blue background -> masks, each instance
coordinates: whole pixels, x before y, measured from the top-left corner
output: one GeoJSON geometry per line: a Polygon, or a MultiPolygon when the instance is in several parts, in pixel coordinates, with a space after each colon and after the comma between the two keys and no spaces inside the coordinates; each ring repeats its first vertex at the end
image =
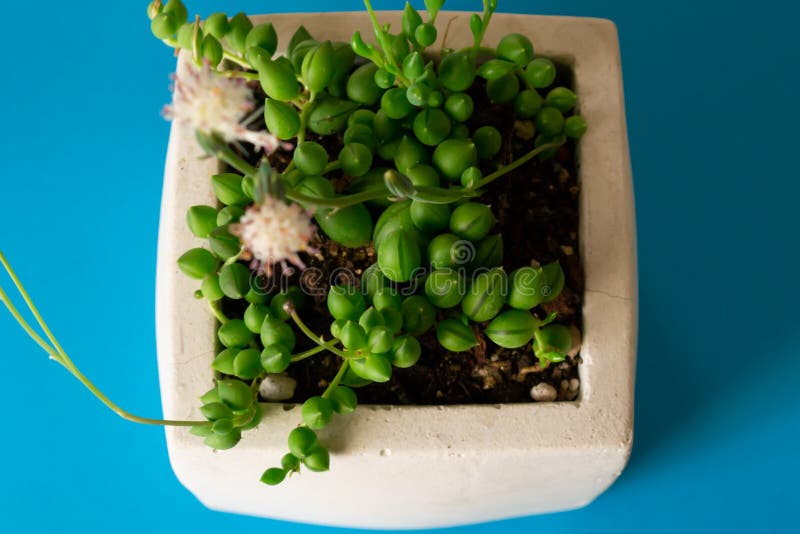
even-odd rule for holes
{"type": "MultiPolygon", "coordinates": [[[[797,501],[800,366],[798,297],[797,140],[796,70],[800,54],[795,35],[798,8],[788,1],[732,2],[500,1],[504,11],[605,17],[616,21],[620,34],[638,218],[641,310],[635,445],[630,465],[612,489],[581,511],[502,522],[502,529],[514,531],[636,531],[792,529],[797,501]]],[[[143,2],[43,2],[7,5],[0,42],[6,54],[0,87],[0,158],[3,162],[0,246],[15,265],[59,337],[83,370],[120,404],[142,415],[160,414],[153,317],[157,224],[168,127],[158,110],[169,99],[168,76],[174,65],[170,52],[150,36],[143,2]]],[[[181,487],[169,467],[162,430],[128,424],[110,413],[34,346],[4,312],[0,317],[4,407],[0,427],[0,531],[13,532],[58,528],[124,532],[261,528],[274,532],[320,532],[324,529],[209,512],[181,487]]],[[[191,0],[188,6],[204,15],[223,9],[234,11],[359,9],[359,1],[274,3],[259,1],[191,0]]],[[[451,9],[479,9],[480,1],[449,1],[451,9]]],[[[494,532],[497,523],[457,531],[494,532]]],[[[398,8],[400,1],[376,1],[376,8],[398,8]]]]}

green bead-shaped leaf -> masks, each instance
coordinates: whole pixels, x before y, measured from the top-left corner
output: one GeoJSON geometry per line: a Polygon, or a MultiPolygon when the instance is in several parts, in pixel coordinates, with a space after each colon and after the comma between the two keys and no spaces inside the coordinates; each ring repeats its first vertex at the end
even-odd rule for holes
{"type": "Polygon", "coordinates": [[[475,276],[462,302],[462,311],[472,320],[478,322],[489,321],[497,315],[505,303],[507,290],[507,278],[502,268],[496,268],[489,271],[480,273],[475,276]]]}
{"type": "Polygon", "coordinates": [[[357,397],[355,392],[347,386],[337,386],[331,390],[329,397],[332,406],[335,412],[341,414],[345,414],[352,413],[357,408],[357,397]]]}
{"type": "Polygon", "coordinates": [[[233,410],[245,410],[251,406],[254,400],[254,396],[247,384],[238,380],[227,379],[218,381],[217,386],[218,392],[221,402],[233,410]]]}
{"type": "Polygon", "coordinates": [[[538,356],[553,361],[552,356],[542,356],[547,354],[554,353],[560,355],[559,361],[563,361],[565,355],[571,350],[573,342],[571,333],[568,327],[557,324],[553,324],[545,327],[535,332],[533,345],[534,353],[538,356]]]}
{"type": "Polygon", "coordinates": [[[532,338],[537,329],[536,319],[527,311],[515,310],[508,310],[495,317],[487,326],[485,332],[488,337],[496,344],[501,347],[508,348],[517,348],[526,345],[532,338]]]}
{"type": "Polygon", "coordinates": [[[572,116],[566,119],[564,127],[564,134],[568,137],[577,139],[583,136],[588,127],[586,120],[582,116],[572,116]]]}
{"type": "Polygon", "coordinates": [[[212,251],[218,256],[224,260],[226,260],[238,254],[241,249],[241,245],[239,238],[230,233],[228,225],[215,228],[209,235],[209,245],[212,251]]]}
{"type": "Polygon", "coordinates": [[[337,285],[330,288],[327,299],[327,307],[332,316],[336,319],[357,321],[361,315],[366,309],[366,302],[358,287],[346,285],[337,285]]]}
{"type": "Polygon", "coordinates": [[[513,73],[488,81],[486,87],[486,92],[491,103],[496,104],[506,104],[514,101],[520,90],[520,83],[518,77],[513,73]]]}
{"type": "Polygon", "coordinates": [[[451,92],[461,92],[466,90],[471,87],[476,75],[476,68],[473,60],[467,53],[454,53],[446,56],[440,63],[439,68],[438,77],[442,85],[451,92]]]}
{"type": "Polygon", "coordinates": [[[474,333],[470,327],[457,319],[445,319],[437,325],[437,339],[442,347],[453,352],[463,352],[479,344],[474,333]]]}
{"type": "Polygon", "coordinates": [[[259,80],[264,91],[268,97],[280,101],[287,102],[297,97],[300,92],[300,86],[296,78],[295,73],[291,67],[286,62],[264,59],[257,67],[259,71],[259,80]]]}
{"type": "Polygon", "coordinates": [[[388,353],[392,349],[395,337],[392,331],[387,326],[379,326],[371,329],[368,333],[367,347],[371,353],[378,354],[388,353]]]}
{"type": "Polygon", "coordinates": [[[478,70],[478,75],[487,80],[493,80],[501,78],[513,72],[517,65],[513,62],[501,59],[492,59],[483,64],[478,70]]]}
{"type": "Polygon", "coordinates": [[[212,35],[218,39],[223,39],[230,30],[230,27],[227,15],[221,12],[217,12],[207,17],[203,24],[203,29],[205,33],[212,35]]]}
{"type": "Polygon", "coordinates": [[[210,421],[215,421],[221,419],[233,417],[233,411],[225,404],[221,402],[215,402],[201,406],[200,410],[204,417],[210,421]]]}
{"type": "Polygon", "coordinates": [[[287,46],[287,53],[290,54],[294,51],[298,44],[305,41],[312,40],[312,37],[306,28],[302,24],[295,31],[291,37],[289,42],[287,46]]]}
{"type": "Polygon", "coordinates": [[[507,35],[501,39],[496,49],[497,56],[521,66],[527,64],[533,59],[534,51],[533,46],[529,38],[521,34],[515,33],[507,35]]]}
{"type": "Polygon", "coordinates": [[[320,445],[318,445],[302,460],[306,468],[315,472],[323,472],[328,470],[330,460],[328,451],[320,445]]]}
{"type": "Polygon", "coordinates": [[[231,173],[225,173],[216,175],[211,178],[213,188],[216,196],[224,205],[229,205],[246,204],[250,199],[244,193],[242,189],[242,176],[231,173]]]}
{"type": "Polygon", "coordinates": [[[266,347],[275,344],[285,347],[290,351],[294,348],[296,340],[294,332],[288,324],[280,320],[269,317],[266,317],[262,325],[260,336],[263,346],[266,347]]]}
{"type": "Polygon", "coordinates": [[[278,36],[272,24],[270,22],[255,26],[249,31],[245,40],[245,50],[254,47],[258,47],[266,51],[270,56],[274,54],[277,48],[278,36]]]}
{"type": "Polygon", "coordinates": [[[519,92],[514,101],[514,108],[519,118],[525,119],[529,119],[535,116],[543,106],[544,100],[536,90],[532,89],[527,89],[519,92]]]}
{"type": "Polygon", "coordinates": [[[465,284],[458,271],[450,269],[436,269],[427,277],[425,284],[425,293],[429,301],[438,308],[450,308],[458,305],[461,301],[465,292],[465,284]]]}
{"type": "Polygon", "coordinates": [[[418,340],[414,336],[404,335],[396,338],[392,348],[391,357],[391,362],[395,367],[402,368],[408,368],[416,364],[419,360],[421,356],[421,346],[418,340]]]}
{"type": "Polygon", "coordinates": [[[347,119],[350,113],[360,106],[358,103],[334,98],[325,98],[317,103],[309,114],[308,127],[311,131],[320,135],[331,135],[343,131],[346,125],[347,119]]]}
{"type": "Polygon", "coordinates": [[[331,420],[333,413],[333,407],[331,402],[326,398],[319,396],[314,396],[305,401],[302,407],[302,415],[303,421],[310,429],[315,430],[324,428],[331,420]]]}
{"type": "Polygon", "coordinates": [[[430,243],[428,247],[428,258],[432,268],[436,269],[460,267],[465,266],[467,262],[472,260],[474,256],[471,243],[466,242],[455,235],[447,233],[436,236],[430,243]]]}
{"type": "MultiPolygon", "coordinates": [[[[375,307],[370,307],[358,318],[358,324],[368,332],[372,329],[379,326],[385,326],[385,321],[381,313],[375,307]]],[[[381,350],[376,352],[382,352],[381,350]]]]}
{"type": "Polygon", "coordinates": [[[227,37],[228,43],[238,52],[243,53],[246,49],[246,42],[247,36],[253,27],[253,23],[249,19],[246,14],[240,12],[233,17],[229,23],[229,31],[227,37]]]}
{"type": "Polygon", "coordinates": [[[382,383],[386,382],[391,378],[392,368],[391,362],[388,357],[380,354],[369,354],[366,358],[360,359],[355,359],[350,361],[350,365],[353,372],[360,377],[375,382],[382,383]]]}
{"type": "Polygon", "coordinates": [[[234,375],[234,367],[233,363],[236,356],[241,349],[234,347],[232,348],[228,348],[223,350],[217,355],[212,363],[212,368],[217,371],[224,374],[230,375],[234,375]]]}
{"type": "Polygon", "coordinates": [[[335,210],[318,210],[315,215],[315,220],[325,235],[344,246],[351,248],[365,246],[370,243],[370,238],[373,232],[373,223],[372,216],[364,204],[358,204],[335,210]]]}
{"type": "Polygon", "coordinates": [[[204,443],[208,446],[216,450],[227,450],[233,448],[241,439],[241,431],[235,428],[233,431],[223,434],[214,433],[205,438],[204,443]]]}
{"type": "Polygon", "coordinates": [[[279,138],[284,140],[293,138],[298,134],[301,124],[300,116],[295,107],[290,104],[271,99],[266,99],[264,106],[264,114],[267,130],[279,138]]]}
{"type": "Polygon", "coordinates": [[[355,142],[350,142],[343,147],[339,154],[339,161],[342,169],[348,176],[358,177],[364,175],[370,170],[373,160],[372,152],[369,147],[363,144],[355,142]]]}
{"type": "Polygon", "coordinates": [[[200,248],[196,248],[188,251],[181,256],[177,262],[179,268],[186,275],[196,279],[203,279],[208,275],[216,272],[219,262],[212,253],[205,249],[200,248]]]}
{"type": "Polygon", "coordinates": [[[447,138],[450,134],[452,127],[451,121],[446,113],[440,109],[436,108],[426,108],[419,112],[415,117],[413,124],[413,131],[418,140],[424,144],[430,146],[436,146],[447,138]]]}
{"type": "Polygon", "coordinates": [[[222,291],[226,296],[232,299],[242,299],[250,288],[250,278],[251,274],[248,268],[239,263],[225,265],[220,269],[219,276],[219,284],[222,291]]]}
{"type": "Polygon", "coordinates": [[[417,28],[422,23],[422,19],[417,10],[413,8],[409,2],[406,1],[401,20],[402,31],[406,38],[415,43],[414,34],[417,28]]]}
{"type": "Polygon", "coordinates": [[[354,351],[365,348],[367,344],[367,336],[365,330],[357,323],[352,321],[348,321],[341,329],[341,339],[343,346],[349,350],[354,351]]]}
{"type": "Polygon", "coordinates": [[[298,470],[300,466],[300,460],[296,456],[291,453],[286,453],[281,459],[281,466],[285,471],[289,472],[298,470]]]}
{"type": "Polygon", "coordinates": [[[272,344],[266,346],[261,353],[260,358],[261,367],[268,373],[275,374],[284,372],[289,366],[291,362],[291,354],[288,348],[280,344],[272,344]]]}
{"type": "Polygon", "coordinates": [[[285,469],[273,467],[265,470],[260,479],[262,483],[273,486],[280,484],[286,478],[286,473],[285,469]]]}
{"type": "MultiPolygon", "coordinates": [[[[238,222],[241,217],[244,213],[244,210],[238,206],[233,205],[231,206],[227,206],[223,208],[218,212],[216,220],[217,226],[222,226],[234,222],[232,223],[238,222]]],[[[244,180],[242,184],[244,188],[244,180]]]]}
{"type": "Polygon", "coordinates": [[[207,238],[210,232],[218,226],[216,223],[217,214],[217,210],[211,206],[201,205],[189,207],[186,218],[187,224],[190,230],[196,237],[207,238]]]}
{"type": "Polygon", "coordinates": [[[478,153],[475,145],[470,139],[447,139],[439,144],[435,150],[433,156],[433,161],[434,165],[441,175],[451,181],[459,181],[462,174],[468,167],[475,166],[478,161],[478,153]]]}
{"type": "Polygon", "coordinates": [[[546,105],[554,107],[563,113],[570,111],[575,106],[577,99],[577,97],[574,92],[567,88],[563,87],[556,87],[550,91],[545,99],[546,105]]]}
{"type": "Polygon", "coordinates": [[[331,81],[335,73],[334,56],[332,43],[329,41],[325,41],[308,52],[303,59],[301,70],[301,76],[303,83],[310,92],[315,94],[323,90],[331,81]]]}
{"type": "Polygon", "coordinates": [[[451,215],[449,223],[450,231],[454,234],[464,239],[474,242],[480,241],[487,236],[495,222],[495,219],[489,206],[483,204],[472,202],[468,202],[460,205],[455,209],[451,215]]]}
{"type": "Polygon", "coordinates": [[[537,89],[545,88],[549,86],[554,82],[557,72],[555,64],[550,60],[546,58],[536,58],[529,63],[526,67],[523,76],[526,81],[532,88],[537,89]]]}
{"type": "Polygon", "coordinates": [[[261,353],[256,349],[250,347],[239,352],[236,356],[233,363],[234,369],[234,375],[240,378],[249,380],[257,377],[261,375],[263,371],[261,363],[261,353]]]}
{"type": "Polygon", "coordinates": [[[248,329],[255,334],[260,333],[263,322],[269,312],[267,306],[256,304],[249,304],[245,310],[243,319],[248,329]]]}
{"type": "Polygon", "coordinates": [[[378,250],[378,263],[382,273],[389,279],[395,282],[405,282],[410,281],[415,273],[421,266],[421,253],[417,238],[410,232],[399,230],[390,234],[382,241],[378,250]]]}
{"type": "Polygon", "coordinates": [[[535,119],[535,124],[537,131],[546,136],[555,136],[562,133],[565,121],[563,114],[560,110],[552,106],[545,106],[540,110],[535,119]]]}
{"type": "Polygon", "coordinates": [[[218,337],[223,346],[228,347],[244,347],[250,344],[253,338],[253,335],[241,319],[232,319],[221,325],[218,331],[218,337]]]}
{"type": "Polygon", "coordinates": [[[370,62],[359,67],[352,73],[348,79],[346,87],[346,93],[349,100],[368,106],[373,106],[379,101],[383,91],[374,81],[375,72],[379,69],[376,64],[370,62]]]}
{"type": "Polygon", "coordinates": [[[317,441],[317,437],[313,430],[306,427],[299,427],[292,430],[288,437],[288,448],[291,454],[300,459],[304,459],[308,455],[313,452],[318,443],[317,441]]]}

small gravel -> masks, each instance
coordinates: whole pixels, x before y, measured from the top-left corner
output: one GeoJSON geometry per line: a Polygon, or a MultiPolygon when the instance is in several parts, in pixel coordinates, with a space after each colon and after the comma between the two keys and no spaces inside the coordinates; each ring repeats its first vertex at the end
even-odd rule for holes
{"type": "Polygon", "coordinates": [[[557,390],[551,385],[543,382],[536,385],[531,389],[530,394],[533,400],[539,402],[549,402],[557,400],[557,390]]]}
{"type": "Polygon", "coordinates": [[[277,374],[268,374],[259,387],[260,396],[265,400],[270,401],[280,401],[287,400],[293,397],[297,384],[295,379],[285,375],[277,374]]]}

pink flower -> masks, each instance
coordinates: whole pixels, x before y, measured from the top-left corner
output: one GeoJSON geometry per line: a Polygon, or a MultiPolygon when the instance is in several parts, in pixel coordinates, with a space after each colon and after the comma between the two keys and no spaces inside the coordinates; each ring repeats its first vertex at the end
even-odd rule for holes
{"type": "Polygon", "coordinates": [[[269,271],[274,264],[288,261],[302,269],[306,267],[298,256],[298,252],[314,252],[309,243],[315,233],[315,229],[307,212],[297,204],[288,204],[267,194],[262,203],[251,206],[232,230],[240,239],[245,248],[269,271]]]}
{"type": "Polygon", "coordinates": [[[254,117],[248,117],[255,109],[254,97],[246,82],[242,79],[225,77],[212,70],[207,63],[201,68],[191,62],[185,62],[175,76],[175,80],[172,104],[165,107],[164,114],[166,118],[187,124],[196,130],[206,133],[217,132],[228,142],[245,141],[263,149],[267,154],[274,151],[283,144],[275,136],[264,130],[260,131],[250,130],[246,127],[254,117]]]}

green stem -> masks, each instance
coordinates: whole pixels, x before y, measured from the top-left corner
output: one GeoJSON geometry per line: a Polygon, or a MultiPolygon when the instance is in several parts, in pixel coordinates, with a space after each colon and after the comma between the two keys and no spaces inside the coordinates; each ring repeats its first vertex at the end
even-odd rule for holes
{"type": "Polygon", "coordinates": [[[304,323],[295,310],[289,312],[290,316],[303,333],[312,341],[321,347],[325,346],[325,349],[345,359],[350,358],[345,352],[330,346],[330,342],[326,342],[323,336],[318,336],[304,323]]]}
{"type": "Polygon", "coordinates": [[[304,103],[301,110],[300,119],[300,126],[297,137],[297,146],[304,142],[305,138],[307,124],[308,120],[308,116],[315,101],[316,97],[316,93],[310,93],[308,101],[304,103]]]}
{"type": "Polygon", "coordinates": [[[393,66],[396,71],[395,77],[399,81],[401,86],[408,87],[413,84],[409,79],[404,76],[400,67],[396,59],[392,53],[391,47],[387,40],[386,35],[369,0],[363,0],[373,24],[376,37],[387,61],[393,66]]]}
{"type": "Polygon", "coordinates": [[[178,426],[182,427],[209,426],[213,423],[208,421],[165,420],[140,417],[133,414],[121,408],[113,402],[104,394],[82,373],[77,369],[71,369],[70,372],[97,398],[105,405],[121,417],[126,420],[142,424],[162,426],[178,426]]]}
{"type": "Polygon", "coordinates": [[[482,47],[481,45],[493,14],[494,10],[490,8],[488,0],[484,0],[483,4],[484,6],[484,11],[482,21],[482,26],[480,34],[475,38],[473,47],[472,48],[472,56],[475,60],[482,47]]]}
{"type": "Polygon", "coordinates": [[[387,197],[388,192],[384,187],[372,188],[362,192],[333,198],[324,198],[308,196],[292,190],[286,191],[286,197],[293,201],[318,207],[331,208],[343,208],[371,200],[374,200],[387,197]]]}
{"type": "Polygon", "coordinates": [[[415,186],[414,194],[410,198],[424,202],[434,204],[449,204],[467,198],[479,196],[475,191],[469,190],[462,188],[445,188],[429,186],[415,186]]]}
{"type": "Polygon", "coordinates": [[[209,307],[215,317],[220,323],[224,324],[228,322],[228,317],[219,309],[218,305],[214,302],[208,301],[209,307]]]}
{"type": "Polygon", "coordinates": [[[317,346],[311,349],[292,355],[291,360],[293,363],[301,361],[317,354],[336,347],[339,342],[338,340],[333,340],[326,343],[317,346]]]}
{"type": "MultiPolygon", "coordinates": [[[[293,201],[313,206],[335,208],[342,208],[368,201],[383,198],[387,195],[386,189],[381,187],[365,191],[351,195],[347,195],[334,198],[324,198],[312,197],[290,190],[286,191],[286,197],[293,201]]],[[[208,154],[223,161],[244,175],[255,176],[257,169],[236,154],[228,145],[212,136],[198,132],[198,137],[201,145],[208,154]]],[[[338,168],[340,162],[336,161],[328,164],[324,172],[338,168]]],[[[298,134],[298,144],[301,142],[298,134]]],[[[284,172],[288,172],[288,167],[284,172]]]]}
{"type": "Polygon", "coordinates": [[[339,385],[349,367],[349,361],[345,359],[342,363],[337,373],[324,391],[321,396],[326,399],[329,398],[334,389],[339,385]]]}
{"type": "Polygon", "coordinates": [[[256,176],[257,169],[242,158],[234,151],[220,138],[215,134],[209,134],[198,131],[196,134],[200,145],[205,150],[208,155],[216,158],[226,163],[244,175],[256,176]]]}
{"type": "Polygon", "coordinates": [[[321,174],[324,175],[335,170],[338,170],[341,166],[339,159],[335,161],[331,162],[326,165],[321,174]]]}
{"type": "MultiPolygon", "coordinates": [[[[243,68],[251,70],[255,70],[251,64],[244,59],[240,57],[236,54],[228,50],[223,49],[223,58],[232,62],[243,68]]],[[[173,39],[163,39],[162,41],[168,46],[177,49],[181,49],[177,40],[173,39]]],[[[256,74],[254,79],[258,79],[256,74]]],[[[234,71],[228,71],[231,72],[236,72],[234,71]]]]}
{"type": "Polygon", "coordinates": [[[474,185],[474,189],[479,189],[484,187],[493,181],[523,165],[538,155],[551,149],[557,148],[563,145],[563,142],[555,142],[553,143],[548,143],[535,148],[520,158],[503,167],[485,177],[474,185]]]}
{"type": "Polygon", "coordinates": [[[30,325],[22,316],[16,308],[11,302],[4,290],[0,286],[0,299],[9,311],[12,316],[31,338],[55,360],[63,365],[60,355],[57,350],[48,344],[30,325]]]}
{"type": "MultiPolygon", "coordinates": [[[[0,262],[22,297],[26,305],[31,312],[52,346],[63,359],[64,363],[69,364],[69,366],[74,367],[72,363],[64,353],[63,349],[58,342],[46,323],[13,269],[3,253],[0,250],[0,262]]],[[[11,310],[13,306],[3,292],[5,305],[11,310]]],[[[17,311],[16,316],[21,318],[21,314],[17,311]]]]}
{"type": "Polygon", "coordinates": [[[204,421],[186,421],[154,419],[137,416],[123,409],[114,403],[104,394],[81,372],[77,368],[58,342],[36,307],[16,274],[0,250],[0,262],[9,276],[41,328],[53,345],[48,345],[33,329],[22,316],[10,300],[5,291],[0,288],[0,298],[11,314],[29,336],[55,360],[75,377],[97,398],[105,405],[124,419],[142,424],[168,426],[208,426],[212,422],[204,421]]]}
{"type": "Polygon", "coordinates": [[[223,267],[226,266],[230,265],[238,261],[242,254],[244,253],[245,249],[246,248],[242,247],[237,254],[234,255],[229,258],[224,262],[223,267]]]}
{"type": "MultiPolygon", "coordinates": [[[[223,50],[223,58],[232,62],[244,68],[251,70],[255,70],[254,67],[245,60],[237,55],[227,50],[223,50]]],[[[258,79],[258,76],[256,75],[255,79],[258,79]]]]}

